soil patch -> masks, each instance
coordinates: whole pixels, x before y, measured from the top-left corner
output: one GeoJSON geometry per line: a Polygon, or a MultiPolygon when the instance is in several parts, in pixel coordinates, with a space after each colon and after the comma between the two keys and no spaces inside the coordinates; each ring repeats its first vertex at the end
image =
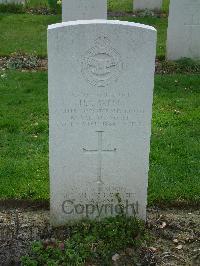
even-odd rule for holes
{"type": "MultiPolygon", "coordinates": [[[[184,209],[171,208],[164,210],[156,208],[150,208],[148,211],[147,229],[152,237],[151,246],[143,247],[141,250],[141,265],[182,266],[200,266],[200,211],[192,208],[184,209]]],[[[29,210],[21,208],[5,209],[1,208],[0,215],[0,257],[1,265],[20,265],[20,257],[28,253],[30,249],[30,242],[36,240],[43,240],[48,241],[53,238],[62,240],[67,238],[68,234],[66,228],[53,229],[49,223],[49,210],[29,210]]],[[[130,265],[129,260],[133,251],[130,247],[123,251],[118,253],[112,265],[130,265]]]]}
{"type": "MultiPolygon", "coordinates": [[[[48,70],[48,62],[47,58],[41,58],[37,56],[31,55],[15,54],[8,57],[0,57],[0,71],[4,71],[7,69],[12,69],[19,70],[23,72],[27,72],[46,71],[48,70]]],[[[176,73],[185,74],[200,74],[200,62],[196,62],[189,59],[185,59],[175,62],[162,60],[158,58],[156,60],[156,68],[155,73],[158,74],[178,74],[176,73]]]]}

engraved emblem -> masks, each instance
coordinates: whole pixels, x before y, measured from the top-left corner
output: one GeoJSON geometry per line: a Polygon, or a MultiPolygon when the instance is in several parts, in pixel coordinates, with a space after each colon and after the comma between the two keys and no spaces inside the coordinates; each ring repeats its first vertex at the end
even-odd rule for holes
{"type": "Polygon", "coordinates": [[[95,46],[90,49],[85,54],[82,59],[82,73],[86,80],[91,84],[95,86],[102,87],[103,87],[116,80],[117,80],[122,69],[122,64],[121,59],[119,54],[116,50],[111,47],[109,39],[107,37],[103,36],[95,40],[95,46]]]}

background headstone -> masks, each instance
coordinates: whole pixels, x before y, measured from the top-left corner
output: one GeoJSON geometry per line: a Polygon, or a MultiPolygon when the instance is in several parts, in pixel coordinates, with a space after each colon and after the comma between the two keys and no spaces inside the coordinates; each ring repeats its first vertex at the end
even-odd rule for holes
{"type": "Polygon", "coordinates": [[[143,10],[147,9],[152,10],[161,10],[162,8],[162,0],[134,0],[134,10],[143,10]]]}
{"type": "Polygon", "coordinates": [[[69,220],[110,216],[118,214],[123,204],[126,215],[136,215],[143,219],[146,219],[147,188],[151,126],[152,106],[156,44],[156,30],[149,26],[127,22],[99,20],[62,23],[49,26],[48,31],[49,110],[50,124],[50,153],[51,221],[53,225],[62,225],[69,220]]]}
{"type": "Polygon", "coordinates": [[[168,60],[176,60],[185,57],[193,59],[200,59],[200,0],[170,0],[170,7],[168,23],[168,27],[167,50],[167,56],[168,60]]]}
{"type": "Polygon", "coordinates": [[[69,21],[80,20],[99,19],[107,19],[107,0],[63,0],[62,3],[62,21],[69,21]]]}

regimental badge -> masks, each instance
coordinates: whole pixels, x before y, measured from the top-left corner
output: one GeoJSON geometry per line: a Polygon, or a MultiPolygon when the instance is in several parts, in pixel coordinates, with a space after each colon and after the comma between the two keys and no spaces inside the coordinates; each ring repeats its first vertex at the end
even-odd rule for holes
{"type": "Polygon", "coordinates": [[[102,37],[97,38],[94,43],[95,43],[94,47],[90,48],[85,54],[82,58],[82,73],[85,79],[92,85],[99,87],[104,87],[119,78],[119,75],[122,70],[123,65],[121,60],[120,55],[116,50],[112,48],[110,44],[110,40],[106,37],[104,36],[100,36],[102,37]]]}

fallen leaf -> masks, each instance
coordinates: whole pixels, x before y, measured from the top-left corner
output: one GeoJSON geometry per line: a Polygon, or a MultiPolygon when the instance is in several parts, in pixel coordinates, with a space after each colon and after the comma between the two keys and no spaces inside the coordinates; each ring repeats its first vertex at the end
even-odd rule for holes
{"type": "Polygon", "coordinates": [[[181,245],[179,245],[175,248],[179,250],[183,248],[183,246],[181,245]]]}
{"type": "Polygon", "coordinates": [[[115,261],[119,260],[120,256],[120,255],[116,253],[116,254],[112,256],[112,260],[115,261]]]}
{"type": "Polygon", "coordinates": [[[158,251],[157,250],[157,248],[153,247],[149,247],[150,250],[154,252],[158,251]]]}
{"type": "Polygon", "coordinates": [[[165,228],[167,224],[165,223],[167,222],[162,222],[162,224],[160,226],[161,229],[165,228]]]}
{"type": "Polygon", "coordinates": [[[62,250],[66,249],[65,248],[65,244],[63,242],[59,244],[59,248],[62,250]]]}

